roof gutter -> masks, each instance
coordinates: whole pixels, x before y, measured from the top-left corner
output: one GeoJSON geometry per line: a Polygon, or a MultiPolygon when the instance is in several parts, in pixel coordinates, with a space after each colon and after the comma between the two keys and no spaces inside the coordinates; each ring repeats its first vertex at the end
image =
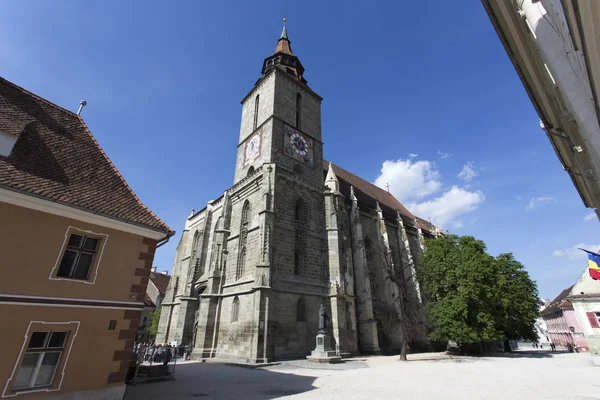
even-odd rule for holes
{"type": "Polygon", "coordinates": [[[165,238],[161,240],[157,243],[156,248],[158,248],[167,243],[168,243],[171,237],[174,236],[175,232],[171,232],[173,233],[168,234],[165,238]]]}

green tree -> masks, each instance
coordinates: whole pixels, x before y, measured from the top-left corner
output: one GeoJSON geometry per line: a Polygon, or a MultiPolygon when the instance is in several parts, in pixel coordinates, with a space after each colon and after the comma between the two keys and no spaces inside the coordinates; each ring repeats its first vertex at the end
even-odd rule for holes
{"type": "Polygon", "coordinates": [[[501,340],[503,336],[502,330],[498,328],[499,315],[497,281],[497,264],[492,256],[487,254],[485,243],[470,236],[447,235],[440,238],[427,240],[425,252],[420,256],[417,271],[417,277],[420,282],[431,332],[431,339],[439,341],[454,341],[459,344],[501,340]]]}
{"type": "Polygon", "coordinates": [[[149,334],[154,335],[158,334],[158,329],[162,307],[159,307],[158,309],[154,311],[149,313],[151,323],[147,330],[148,330],[149,334]]]}
{"type": "Polygon", "coordinates": [[[497,266],[498,276],[498,285],[500,304],[500,309],[499,318],[497,322],[498,329],[502,330],[505,341],[505,350],[510,351],[508,340],[517,340],[521,339],[535,341],[537,340],[537,335],[535,327],[535,321],[539,315],[538,300],[538,292],[536,283],[530,279],[529,275],[522,264],[514,258],[513,253],[504,253],[496,257],[495,262],[497,266]]]}

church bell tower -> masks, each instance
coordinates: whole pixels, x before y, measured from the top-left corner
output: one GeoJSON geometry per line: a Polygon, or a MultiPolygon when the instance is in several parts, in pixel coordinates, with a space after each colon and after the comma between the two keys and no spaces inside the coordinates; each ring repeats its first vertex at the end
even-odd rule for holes
{"type": "Polygon", "coordinates": [[[261,71],[262,75],[248,95],[242,101],[242,115],[234,183],[238,182],[247,176],[264,163],[273,163],[305,175],[305,178],[322,185],[323,178],[322,163],[321,118],[321,104],[322,98],[309,87],[304,76],[304,68],[299,58],[293,53],[284,18],[284,27],[273,54],[264,60],[261,71]]]}

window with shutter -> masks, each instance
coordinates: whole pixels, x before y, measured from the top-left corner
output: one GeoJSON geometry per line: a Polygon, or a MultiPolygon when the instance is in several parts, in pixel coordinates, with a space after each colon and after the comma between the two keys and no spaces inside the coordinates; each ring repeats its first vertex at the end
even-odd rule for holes
{"type": "Polygon", "coordinates": [[[586,314],[589,320],[591,328],[600,328],[600,313],[591,312],[587,312],[586,314]]]}

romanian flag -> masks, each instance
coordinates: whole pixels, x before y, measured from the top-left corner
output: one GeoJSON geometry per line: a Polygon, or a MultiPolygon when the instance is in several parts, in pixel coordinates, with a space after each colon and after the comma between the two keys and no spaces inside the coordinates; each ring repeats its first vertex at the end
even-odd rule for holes
{"type": "Polygon", "coordinates": [[[595,280],[600,280],[600,256],[599,254],[582,249],[579,249],[588,253],[588,267],[590,276],[595,280]]]}

